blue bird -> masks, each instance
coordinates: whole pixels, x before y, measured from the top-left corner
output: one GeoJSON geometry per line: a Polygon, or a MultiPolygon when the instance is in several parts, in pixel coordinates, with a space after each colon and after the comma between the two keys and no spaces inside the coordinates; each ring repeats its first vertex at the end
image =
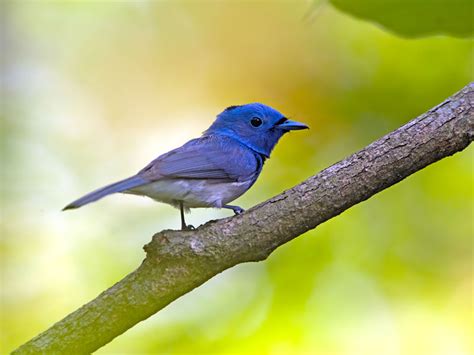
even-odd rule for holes
{"type": "Polygon", "coordinates": [[[307,129],[307,125],[289,119],[275,109],[260,103],[252,103],[238,106],[230,106],[220,113],[210,127],[198,138],[190,140],[182,146],[158,157],[133,176],[96,190],[67,205],[63,210],[75,209],[117,192],[147,196],[157,201],[169,204],[180,209],[182,230],[194,228],[186,225],[184,213],[191,208],[208,207],[231,209],[237,215],[244,211],[241,207],[227,204],[243,194],[254,184],[262,169],[263,165],[280,138],[289,131],[307,129]]]}

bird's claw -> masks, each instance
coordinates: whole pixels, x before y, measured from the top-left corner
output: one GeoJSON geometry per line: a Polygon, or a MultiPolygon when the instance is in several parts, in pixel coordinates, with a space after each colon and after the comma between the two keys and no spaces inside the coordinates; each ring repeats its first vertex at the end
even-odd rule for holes
{"type": "Polygon", "coordinates": [[[244,209],[238,206],[232,205],[224,205],[222,206],[223,208],[232,209],[235,215],[238,215],[244,212],[244,209]]]}
{"type": "Polygon", "coordinates": [[[233,207],[233,211],[235,215],[239,215],[243,213],[245,210],[243,208],[239,207],[235,207],[234,209],[233,207]]]}
{"type": "Polygon", "coordinates": [[[182,230],[185,231],[191,231],[197,229],[192,225],[184,225],[186,226],[182,226],[182,230]]]}

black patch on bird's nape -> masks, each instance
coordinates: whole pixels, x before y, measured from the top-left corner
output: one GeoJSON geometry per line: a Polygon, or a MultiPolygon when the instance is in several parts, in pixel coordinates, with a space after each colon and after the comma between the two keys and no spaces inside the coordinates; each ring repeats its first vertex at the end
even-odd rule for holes
{"type": "Polygon", "coordinates": [[[239,105],[235,105],[227,107],[224,111],[231,111],[241,106],[239,105]]]}
{"type": "Polygon", "coordinates": [[[289,118],[283,117],[282,118],[278,120],[275,124],[275,126],[279,125],[289,120],[287,119],[289,118]]]}

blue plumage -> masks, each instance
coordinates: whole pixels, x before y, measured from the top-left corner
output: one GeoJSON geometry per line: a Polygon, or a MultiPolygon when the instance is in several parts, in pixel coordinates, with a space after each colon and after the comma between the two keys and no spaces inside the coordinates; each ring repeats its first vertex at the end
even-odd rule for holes
{"type": "Polygon", "coordinates": [[[113,193],[126,191],[127,190],[147,183],[148,182],[141,177],[137,175],[125,179],[111,184],[93,191],[78,199],[63,208],[63,210],[75,209],[90,203],[98,200],[104,197],[113,193]]]}
{"type": "Polygon", "coordinates": [[[120,192],[147,196],[161,202],[167,203],[180,208],[182,228],[187,228],[184,219],[184,209],[206,207],[229,208],[237,214],[243,212],[242,208],[228,204],[248,190],[258,178],[265,161],[280,138],[288,131],[309,128],[302,123],[291,121],[271,107],[257,103],[229,107],[217,116],[216,120],[199,138],[191,140],[182,146],[158,157],[135,175],[92,192],[66,206],[64,210],[77,208],[113,193],[120,192]]]}

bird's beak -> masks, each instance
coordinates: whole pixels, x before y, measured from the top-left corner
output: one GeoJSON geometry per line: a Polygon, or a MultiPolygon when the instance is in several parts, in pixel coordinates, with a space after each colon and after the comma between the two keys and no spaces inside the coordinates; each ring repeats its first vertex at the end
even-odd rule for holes
{"type": "Polygon", "coordinates": [[[288,131],[295,130],[309,129],[309,128],[306,124],[295,121],[289,120],[287,120],[277,125],[277,127],[288,131]]]}

